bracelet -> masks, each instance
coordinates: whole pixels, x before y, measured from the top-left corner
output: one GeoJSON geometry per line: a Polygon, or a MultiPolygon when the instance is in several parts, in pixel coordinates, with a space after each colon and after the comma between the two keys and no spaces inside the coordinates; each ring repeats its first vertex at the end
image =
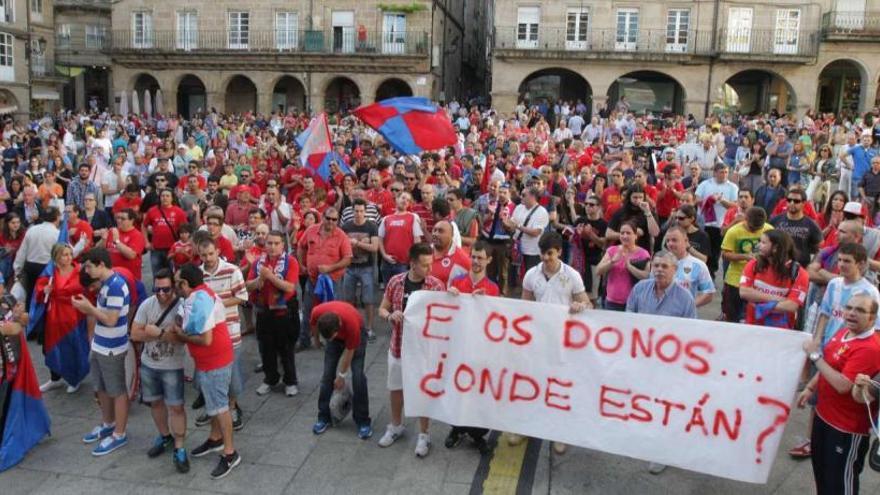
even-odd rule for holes
{"type": "Polygon", "coordinates": [[[339,378],[346,379],[348,378],[348,373],[344,373],[341,372],[337,373],[337,375],[339,378]]]}

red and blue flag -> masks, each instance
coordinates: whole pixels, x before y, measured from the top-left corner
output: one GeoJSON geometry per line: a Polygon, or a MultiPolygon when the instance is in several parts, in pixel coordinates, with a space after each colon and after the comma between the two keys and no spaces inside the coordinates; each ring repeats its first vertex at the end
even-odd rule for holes
{"type": "Polygon", "coordinates": [[[458,137],[447,114],[425,97],[395,97],[356,109],[353,113],[365,123],[380,133],[395,150],[404,154],[420,154],[425,151],[435,150],[458,144],[458,137]]]}
{"type": "Polygon", "coordinates": [[[296,137],[295,141],[300,150],[300,157],[301,163],[319,176],[325,183],[329,183],[332,173],[331,164],[335,163],[343,174],[354,174],[340,155],[334,151],[326,116],[322,112],[312,120],[306,130],[296,137]]]}
{"type": "MultiPolygon", "coordinates": [[[[45,363],[48,368],[62,377],[69,385],[76,386],[84,380],[89,372],[89,345],[86,318],[72,306],[49,305],[49,298],[44,296],[43,288],[50,285],[57,296],[69,297],[75,294],[66,293],[79,291],[78,274],[74,273],[68,281],[75,282],[70,287],[60,286],[59,281],[54,279],[55,271],[54,262],[50,259],[37,281],[30,305],[27,336],[36,331],[44,336],[45,363]],[[53,325],[49,328],[46,324],[47,317],[51,312],[53,325]]],[[[68,236],[67,220],[66,216],[60,227],[58,243],[68,243],[68,236]]]]}
{"type": "Polygon", "coordinates": [[[50,433],[50,420],[42,400],[38,382],[23,333],[16,336],[0,337],[2,357],[2,374],[0,374],[0,446],[0,473],[19,463],[24,457],[26,453],[50,433]]]}

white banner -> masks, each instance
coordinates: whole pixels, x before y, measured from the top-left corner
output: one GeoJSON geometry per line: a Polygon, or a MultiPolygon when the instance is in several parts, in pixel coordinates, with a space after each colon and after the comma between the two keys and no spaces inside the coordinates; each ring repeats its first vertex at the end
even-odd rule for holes
{"type": "Polygon", "coordinates": [[[402,358],[406,416],[428,416],[451,424],[483,427],[547,439],[747,482],[766,483],[790,410],[805,357],[801,345],[809,336],[799,332],[719,322],[591,310],[572,317],[565,307],[511,299],[420,291],[410,297],[405,314],[402,358]]]}

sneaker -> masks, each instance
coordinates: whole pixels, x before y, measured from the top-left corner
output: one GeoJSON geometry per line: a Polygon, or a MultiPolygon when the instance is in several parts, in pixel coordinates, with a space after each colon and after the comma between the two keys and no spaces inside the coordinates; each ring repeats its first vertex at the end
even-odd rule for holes
{"type": "Polygon", "coordinates": [[[76,393],[79,389],[82,383],[83,382],[79,382],[81,383],[74,386],[72,385],[68,385],[66,389],[66,393],[68,394],[72,394],[76,393]]]}
{"type": "Polygon", "coordinates": [[[405,426],[403,425],[396,426],[389,424],[387,427],[386,431],[380,439],[378,443],[379,447],[388,447],[392,445],[395,441],[404,435],[405,431],[405,426]]]}
{"type": "Polygon", "coordinates": [[[290,386],[285,386],[285,395],[288,397],[293,397],[299,394],[299,390],[297,386],[298,385],[288,385],[290,386]]]}
{"type": "Polygon", "coordinates": [[[368,343],[372,343],[376,341],[377,337],[374,331],[368,328],[367,333],[367,339],[368,343]]]}
{"type": "Polygon", "coordinates": [[[317,420],[313,426],[312,430],[315,435],[319,435],[325,432],[329,427],[329,423],[321,420],[317,420]]]}
{"type": "Polygon", "coordinates": [[[189,460],[186,452],[185,448],[174,449],[173,459],[173,463],[175,467],[179,473],[185,473],[189,472],[190,468],[189,460]]]}
{"type": "Polygon", "coordinates": [[[551,442],[551,446],[553,451],[558,455],[562,455],[566,453],[567,449],[567,444],[560,442],[551,442]]]}
{"type": "Polygon", "coordinates": [[[265,383],[262,383],[256,390],[257,395],[262,396],[267,394],[271,391],[272,387],[273,386],[265,383]]]}
{"type": "Polygon", "coordinates": [[[111,435],[101,440],[97,447],[92,451],[92,455],[97,457],[107,455],[127,444],[127,436],[125,435],[118,437],[114,434],[111,435]]]}
{"type": "Polygon", "coordinates": [[[147,454],[149,458],[155,458],[163,454],[167,448],[173,448],[173,438],[171,435],[165,436],[158,435],[155,439],[152,447],[148,450],[147,454]]]}
{"type": "Polygon", "coordinates": [[[202,414],[201,414],[197,417],[196,418],[194,422],[197,427],[203,426],[209,424],[211,421],[212,417],[208,415],[209,414],[203,412],[202,414]]]}
{"type": "Polygon", "coordinates": [[[523,436],[518,434],[506,432],[507,437],[507,441],[509,446],[517,446],[521,444],[524,440],[523,436]]]}
{"type": "Polygon", "coordinates": [[[811,443],[809,439],[807,439],[798,444],[794,447],[789,450],[788,453],[792,458],[799,459],[806,459],[811,457],[811,443]]]}
{"type": "Polygon", "coordinates": [[[40,392],[43,393],[64,387],[64,381],[61,379],[57,380],[50,380],[43,384],[39,388],[40,392]]]}
{"type": "Polygon", "coordinates": [[[236,451],[229,455],[221,455],[218,463],[214,470],[211,473],[211,478],[215,480],[223,478],[229,474],[233,469],[241,463],[241,457],[236,451]]]}
{"type": "Polygon", "coordinates": [[[239,431],[243,428],[242,413],[240,408],[237,407],[231,411],[233,428],[234,431],[239,431]]]}
{"type": "Polygon", "coordinates": [[[658,463],[652,462],[649,465],[648,470],[650,474],[656,475],[662,473],[667,467],[666,465],[658,463]]]}
{"type": "Polygon", "coordinates": [[[255,367],[254,369],[254,373],[261,373],[263,370],[263,365],[262,363],[258,363],[255,367]]]}
{"type": "Polygon", "coordinates": [[[415,455],[420,458],[424,458],[428,455],[431,444],[430,435],[426,433],[419,433],[417,443],[415,450],[415,455]]]}
{"type": "Polygon", "coordinates": [[[463,435],[457,430],[455,428],[451,429],[444,442],[444,446],[449,449],[452,449],[460,445],[463,435]]]}
{"type": "Polygon", "coordinates": [[[94,428],[91,432],[85,435],[82,439],[84,443],[88,444],[96,442],[105,438],[111,435],[115,428],[115,423],[110,425],[99,425],[94,428]]]}
{"type": "Polygon", "coordinates": [[[200,393],[193,403],[191,405],[191,409],[195,410],[203,408],[205,406],[205,402],[203,394],[200,393]]]}
{"type": "Polygon", "coordinates": [[[191,455],[196,458],[201,457],[213,452],[217,452],[223,450],[223,443],[222,439],[211,440],[210,438],[205,440],[202,444],[191,451],[191,455]]]}
{"type": "Polygon", "coordinates": [[[366,440],[372,437],[373,431],[371,425],[364,425],[358,427],[358,435],[357,433],[358,438],[362,440],[366,440]]]}

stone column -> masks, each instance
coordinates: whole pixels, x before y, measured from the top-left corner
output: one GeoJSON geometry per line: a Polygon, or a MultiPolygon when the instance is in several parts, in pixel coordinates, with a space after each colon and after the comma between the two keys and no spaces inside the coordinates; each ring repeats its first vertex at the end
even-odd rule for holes
{"type": "Polygon", "coordinates": [[[257,98],[257,107],[255,110],[259,113],[268,115],[273,111],[272,104],[273,93],[271,90],[267,92],[262,92],[258,91],[257,98]]]}
{"type": "Polygon", "coordinates": [[[492,99],[492,104],[496,111],[502,114],[512,114],[517,104],[518,97],[518,93],[514,92],[495,91],[491,93],[492,99]]]}
{"type": "MultiPolygon", "coordinates": [[[[684,103],[684,115],[692,114],[699,120],[706,117],[706,105],[707,101],[703,99],[687,99],[684,103]]],[[[709,109],[710,113],[712,111],[711,106],[709,109]]]]}
{"type": "Polygon", "coordinates": [[[210,91],[206,91],[206,105],[205,112],[209,113],[212,107],[221,113],[225,112],[225,92],[210,91]]]}
{"type": "Polygon", "coordinates": [[[79,109],[88,108],[88,103],[86,99],[85,90],[85,83],[84,81],[85,75],[84,71],[74,78],[73,85],[74,83],[74,109],[79,109]]]}

